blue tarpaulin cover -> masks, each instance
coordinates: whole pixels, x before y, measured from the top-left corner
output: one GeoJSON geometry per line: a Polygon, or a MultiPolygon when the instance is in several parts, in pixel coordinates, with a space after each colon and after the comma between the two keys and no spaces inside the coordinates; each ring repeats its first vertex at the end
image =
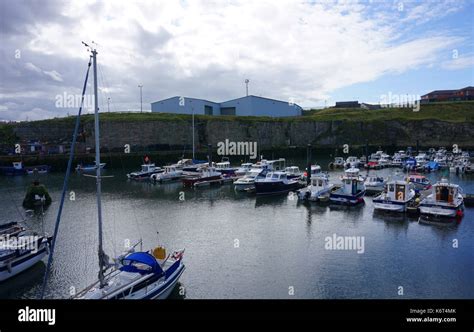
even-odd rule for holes
{"type": "Polygon", "coordinates": [[[163,273],[162,269],[154,257],[150,254],[146,252],[137,252],[129,255],[122,259],[123,266],[119,269],[127,272],[150,273],[163,273]]]}

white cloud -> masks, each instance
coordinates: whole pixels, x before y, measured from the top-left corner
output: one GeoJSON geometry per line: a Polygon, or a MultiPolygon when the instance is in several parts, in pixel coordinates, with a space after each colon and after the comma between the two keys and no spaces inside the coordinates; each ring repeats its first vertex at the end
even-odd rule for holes
{"type": "Polygon", "coordinates": [[[56,81],[61,82],[63,81],[61,74],[54,70],[50,71],[43,71],[43,73],[51,78],[56,81]]]}
{"type": "Polygon", "coordinates": [[[442,68],[450,70],[456,70],[468,68],[474,68],[474,55],[468,55],[466,56],[461,56],[457,58],[454,58],[448,61],[443,62],[442,64],[442,68]]]}
{"type": "MultiPolygon", "coordinates": [[[[402,73],[412,69],[439,63],[439,53],[459,42],[460,38],[446,32],[426,33],[418,37],[405,34],[411,25],[418,25],[461,9],[462,5],[452,1],[421,3],[406,1],[403,12],[398,12],[396,3],[345,1],[338,2],[252,1],[239,0],[230,2],[222,1],[88,1],[70,1],[61,13],[69,24],[66,30],[60,23],[49,22],[38,25],[30,31],[33,35],[26,46],[31,53],[50,56],[53,64],[57,56],[87,61],[88,54],[80,41],[97,41],[99,53],[99,63],[103,70],[104,77],[98,76],[101,83],[108,83],[100,90],[123,109],[139,109],[137,84],[143,84],[144,103],[175,95],[186,95],[219,101],[244,95],[244,78],[250,78],[250,93],[285,100],[292,98],[303,106],[311,106],[318,100],[327,99],[333,91],[358,83],[368,82],[390,73],[402,73]]],[[[64,68],[45,71],[29,61],[24,68],[70,86],[64,68]]],[[[449,66],[465,65],[471,60],[458,60],[457,64],[445,64],[449,66]]],[[[77,68],[76,73],[83,75],[84,68],[77,68]]]]}

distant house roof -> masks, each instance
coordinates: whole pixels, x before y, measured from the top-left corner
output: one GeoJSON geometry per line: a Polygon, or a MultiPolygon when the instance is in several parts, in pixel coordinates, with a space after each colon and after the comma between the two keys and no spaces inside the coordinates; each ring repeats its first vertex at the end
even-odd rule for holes
{"type": "Polygon", "coordinates": [[[474,87],[470,86],[467,87],[459,89],[447,90],[435,90],[426,94],[421,96],[422,98],[430,95],[437,94],[451,94],[463,91],[470,90],[474,90],[474,87]]]}

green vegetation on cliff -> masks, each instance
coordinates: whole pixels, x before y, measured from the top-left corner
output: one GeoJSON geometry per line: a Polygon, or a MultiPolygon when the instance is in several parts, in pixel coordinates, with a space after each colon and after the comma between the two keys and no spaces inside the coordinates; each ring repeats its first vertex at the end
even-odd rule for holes
{"type": "MultiPolygon", "coordinates": [[[[342,108],[335,108],[317,109],[305,111],[303,116],[299,117],[274,118],[261,116],[257,117],[249,116],[220,116],[196,115],[196,120],[209,121],[236,121],[248,123],[249,122],[280,122],[303,121],[365,121],[363,122],[398,120],[406,121],[429,120],[436,120],[450,122],[474,122],[474,101],[463,101],[465,102],[434,103],[421,105],[420,111],[415,111],[411,108],[386,108],[374,110],[342,108]]],[[[101,113],[101,122],[115,121],[120,122],[159,121],[190,121],[192,116],[183,114],[153,113],[118,112],[116,113],[101,113]]],[[[74,116],[58,118],[36,121],[38,123],[73,124],[75,120],[74,116]]],[[[82,124],[93,122],[94,118],[92,114],[88,114],[81,117],[82,124]]]]}
{"type": "Polygon", "coordinates": [[[318,121],[344,120],[349,121],[377,121],[400,120],[412,121],[423,120],[437,120],[449,122],[474,122],[474,101],[467,101],[463,102],[450,102],[442,103],[422,104],[419,110],[415,111],[411,108],[385,108],[374,110],[342,108],[329,108],[318,110],[305,111],[306,118],[318,121]]]}

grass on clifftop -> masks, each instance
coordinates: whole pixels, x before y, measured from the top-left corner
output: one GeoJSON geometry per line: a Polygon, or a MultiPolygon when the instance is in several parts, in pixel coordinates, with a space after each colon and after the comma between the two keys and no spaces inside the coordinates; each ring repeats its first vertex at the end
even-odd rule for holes
{"type": "Polygon", "coordinates": [[[306,111],[305,117],[318,121],[342,120],[353,121],[377,121],[400,120],[412,121],[421,120],[437,120],[451,122],[474,122],[474,101],[467,101],[463,102],[437,103],[421,105],[420,110],[416,112],[411,108],[386,108],[374,110],[342,108],[339,109],[333,108],[306,111]]]}
{"type": "MultiPolygon", "coordinates": [[[[436,103],[421,105],[420,110],[416,112],[411,108],[386,108],[375,110],[340,108],[330,108],[304,111],[302,117],[295,117],[275,118],[263,116],[256,117],[250,116],[221,116],[199,115],[195,116],[196,120],[221,121],[258,122],[277,122],[300,121],[330,121],[334,120],[351,121],[379,121],[398,120],[405,121],[428,120],[437,120],[451,122],[474,122],[474,101],[464,101],[462,102],[456,102],[436,103]]],[[[136,112],[124,113],[119,112],[115,113],[100,113],[101,122],[112,121],[122,122],[127,121],[135,122],[144,121],[191,121],[191,115],[163,113],[134,113],[136,112]]],[[[70,117],[58,118],[36,121],[36,123],[44,122],[54,124],[73,124],[75,120],[75,115],[70,117]]],[[[95,117],[91,114],[81,116],[81,122],[84,123],[92,122],[95,117]]]]}

